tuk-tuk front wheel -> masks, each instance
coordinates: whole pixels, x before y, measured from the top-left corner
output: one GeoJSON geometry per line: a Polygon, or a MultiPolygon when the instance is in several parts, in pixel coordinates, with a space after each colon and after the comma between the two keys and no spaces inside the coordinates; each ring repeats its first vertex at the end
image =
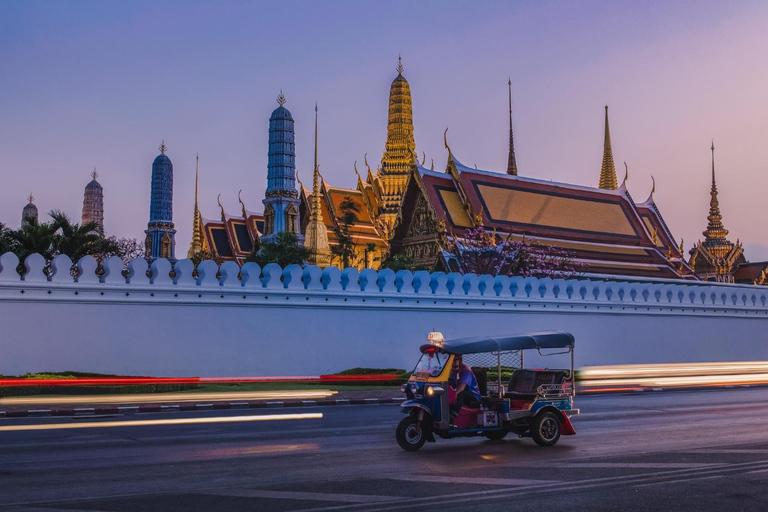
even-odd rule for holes
{"type": "Polygon", "coordinates": [[[427,436],[421,423],[416,416],[408,416],[400,421],[396,430],[396,439],[399,446],[406,451],[417,451],[423,446],[426,441],[427,436]]]}
{"type": "Polygon", "coordinates": [[[534,441],[541,446],[554,446],[558,441],[561,434],[561,424],[560,419],[552,412],[546,412],[535,419],[531,427],[531,434],[534,441]]]}

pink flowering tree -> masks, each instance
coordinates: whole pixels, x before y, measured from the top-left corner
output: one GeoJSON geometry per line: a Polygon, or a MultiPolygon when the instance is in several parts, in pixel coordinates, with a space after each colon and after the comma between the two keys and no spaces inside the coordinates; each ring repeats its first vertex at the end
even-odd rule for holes
{"type": "Polygon", "coordinates": [[[568,278],[576,276],[584,271],[586,265],[575,261],[573,252],[549,245],[538,244],[525,241],[514,241],[509,236],[503,239],[494,232],[487,231],[483,225],[467,230],[463,238],[455,240],[451,251],[458,261],[461,273],[465,273],[535,277],[568,278]]]}

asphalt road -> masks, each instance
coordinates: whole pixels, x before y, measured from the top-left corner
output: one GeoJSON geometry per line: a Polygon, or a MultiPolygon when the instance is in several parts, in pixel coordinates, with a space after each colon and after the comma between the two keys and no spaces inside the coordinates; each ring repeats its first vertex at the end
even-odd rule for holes
{"type": "Polygon", "coordinates": [[[0,511],[55,511],[252,510],[257,511],[310,510],[380,511],[391,510],[620,510],[768,511],[768,389],[760,388],[576,398],[582,414],[574,419],[577,436],[563,437],[555,448],[540,448],[529,439],[509,438],[495,443],[479,438],[436,441],[415,453],[404,453],[394,441],[394,427],[401,417],[397,405],[318,407],[122,416],[107,418],[25,418],[0,420],[0,427],[161,419],[254,417],[269,414],[323,414],[317,419],[63,429],[30,431],[0,431],[0,511]]]}

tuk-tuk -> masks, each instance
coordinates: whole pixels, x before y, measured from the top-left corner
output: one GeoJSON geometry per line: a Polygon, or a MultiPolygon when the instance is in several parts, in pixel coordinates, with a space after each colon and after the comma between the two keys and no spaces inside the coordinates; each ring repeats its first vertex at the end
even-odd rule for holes
{"type": "Polygon", "coordinates": [[[575,383],[573,362],[574,336],[568,333],[554,331],[493,337],[475,337],[445,341],[440,333],[430,333],[427,344],[420,346],[421,356],[408,382],[400,387],[406,395],[401,411],[408,415],[397,425],[396,438],[400,447],[408,451],[417,451],[427,442],[435,442],[435,436],[445,439],[468,436],[483,436],[492,440],[501,440],[509,433],[532,438],[540,446],[554,446],[562,435],[574,435],[575,431],[568,417],[579,413],[573,406],[575,383]],[[455,402],[456,369],[453,362],[460,355],[474,373],[481,395],[479,400],[463,404],[459,410],[451,410],[451,404],[455,402]],[[565,354],[570,355],[570,369],[524,369],[523,364],[525,350],[536,350],[542,356],[565,354]]]}

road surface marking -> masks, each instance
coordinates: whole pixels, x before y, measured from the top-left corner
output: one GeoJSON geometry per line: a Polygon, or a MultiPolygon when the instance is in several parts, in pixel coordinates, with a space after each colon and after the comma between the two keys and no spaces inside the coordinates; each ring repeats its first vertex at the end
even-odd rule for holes
{"type": "Polygon", "coordinates": [[[697,454],[768,454],[768,449],[741,449],[735,448],[731,449],[727,448],[714,448],[712,449],[703,449],[687,450],[680,453],[697,454]]]}
{"type": "Polygon", "coordinates": [[[147,420],[136,420],[82,423],[58,423],[26,425],[0,426],[0,432],[5,431],[57,430],[62,429],[95,428],[122,427],[191,424],[246,422],[309,419],[319,419],[323,418],[323,413],[307,413],[305,414],[290,414],[243,416],[197,418],[182,418],[147,420]]]}
{"type": "Polygon", "coordinates": [[[659,463],[651,462],[647,463],[643,462],[639,463],[626,462],[606,463],[586,463],[558,463],[556,467],[560,468],[564,467],[571,468],[615,468],[638,469],[662,469],[666,468],[673,469],[702,468],[718,466],[722,466],[722,463],[659,463]]]}
{"type": "Polygon", "coordinates": [[[442,483],[465,484],[490,485],[513,486],[517,486],[547,484],[557,483],[560,481],[550,480],[516,479],[494,478],[460,477],[433,475],[426,475],[411,474],[407,475],[387,477],[391,480],[414,481],[442,483]]]}
{"type": "MultiPolygon", "coordinates": [[[[472,492],[443,494],[441,498],[453,504],[482,502],[487,500],[518,497],[557,492],[576,492],[613,486],[632,487],[664,479],[660,483],[672,483],[680,481],[703,479],[715,476],[719,477],[746,473],[746,469],[766,469],[766,461],[726,464],[718,464],[711,467],[703,467],[683,469],[673,469],[650,473],[626,475],[559,482],[514,488],[471,491],[472,492]]],[[[408,498],[408,503],[383,503],[379,505],[370,505],[365,508],[366,512],[406,509],[412,509],[421,504],[428,505],[434,501],[434,496],[408,498]]],[[[351,505],[339,505],[320,508],[304,509],[303,512],[313,512],[337,510],[363,510],[351,505]]]]}
{"type": "Polygon", "coordinates": [[[713,475],[715,476],[695,477],[686,479],[666,480],[658,482],[636,485],[631,484],[628,486],[637,488],[640,487],[644,487],[660,485],[672,485],[684,482],[703,480],[708,480],[722,478],[722,475],[713,475]]]}
{"type": "Polygon", "coordinates": [[[62,512],[66,509],[66,512],[100,512],[95,509],[70,509],[72,508],[63,509],[56,507],[57,508],[39,507],[26,507],[28,506],[18,507],[14,507],[6,509],[4,507],[3,512],[62,512]]]}
{"type": "Polygon", "coordinates": [[[315,501],[327,501],[349,503],[373,503],[386,502],[396,500],[403,500],[402,496],[361,495],[357,494],[341,494],[309,492],[287,491],[254,490],[250,489],[230,489],[232,490],[207,492],[203,494],[220,496],[235,497],[266,498],[281,499],[289,499],[315,501]]]}

